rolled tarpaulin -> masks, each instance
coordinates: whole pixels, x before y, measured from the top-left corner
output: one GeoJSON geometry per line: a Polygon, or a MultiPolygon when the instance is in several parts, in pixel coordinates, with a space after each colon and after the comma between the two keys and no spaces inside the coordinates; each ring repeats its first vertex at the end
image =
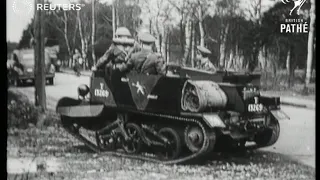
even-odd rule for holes
{"type": "Polygon", "coordinates": [[[185,82],[182,91],[181,106],[182,110],[186,111],[195,112],[202,112],[207,109],[211,108],[215,108],[218,109],[226,107],[227,101],[227,97],[223,90],[220,88],[218,84],[212,81],[195,81],[189,80],[185,82]]]}

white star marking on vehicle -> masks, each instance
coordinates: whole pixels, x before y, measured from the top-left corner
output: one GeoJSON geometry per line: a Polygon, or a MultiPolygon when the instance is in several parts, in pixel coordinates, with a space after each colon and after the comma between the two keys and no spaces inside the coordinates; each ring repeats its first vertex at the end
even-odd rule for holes
{"type": "Polygon", "coordinates": [[[139,95],[139,91],[142,95],[145,95],[144,90],[145,88],[141,85],[140,84],[138,80],[136,84],[134,83],[132,83],[132,87],[133,86],[137,88],[137,92],[139,95]]]}

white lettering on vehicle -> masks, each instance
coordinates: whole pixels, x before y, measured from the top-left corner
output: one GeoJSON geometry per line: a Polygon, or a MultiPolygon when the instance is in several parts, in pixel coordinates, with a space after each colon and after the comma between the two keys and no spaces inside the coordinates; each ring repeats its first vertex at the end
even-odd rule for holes
{"type": "Polygon", "coordinates": [[[149,99],[153,99],[157,100],[158,98],[158,96],[156,95],[152,95],[150,94],[146,97],[149,99]]]}
{"type": "Polygon", "coordinates": [[[263,109],[263,105],[261,104],[249,104],[248,107],[248,111],[251,112],[261,112],[263,109]]]}
{"type": "Polygon", "coordinates": [[[94,91],[94,95],[100,97],[108,97],[109,96],[109,92],[108,91],[104,89],[104,84],[102,83],[100,83],[100,89],[95,89],[94,91]]]}
{"type": "Polygon", "coordinates": [[[261,104],[259,104],[259,99],[258,97],[254,97],[254,104],[249,104],[248,107],[248,111],[251,112],[261,112],[263,109],[263,105],[261,104]]]}

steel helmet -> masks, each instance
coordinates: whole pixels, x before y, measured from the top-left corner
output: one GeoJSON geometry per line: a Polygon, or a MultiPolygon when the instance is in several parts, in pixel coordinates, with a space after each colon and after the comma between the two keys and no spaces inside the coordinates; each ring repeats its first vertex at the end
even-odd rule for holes
{"type": "Polygon", "coordinates": [[[137,38],[139,39],[141,36],[141,34],[148,33],[149,33],[149,30],[146,28],[141,28],[137,29],[136,33],[137,31],[137,38]]]}
{"type": "Polygon", "coordinates": [[[116,30],[115,35],[116,36],[127,36],[131,37],[132,36],[129,30],[125,27],[120,27],[116,30]]]}

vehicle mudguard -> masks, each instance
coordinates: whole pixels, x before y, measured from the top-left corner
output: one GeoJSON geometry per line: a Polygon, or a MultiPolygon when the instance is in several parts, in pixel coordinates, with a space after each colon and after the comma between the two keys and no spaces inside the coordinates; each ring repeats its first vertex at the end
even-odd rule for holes
{"type": "Polygon", "coordinates": [[[289,116],[281,110],[277,109],[279,110],[270,110],[271,115],[277,120],[279,121],[280,120],[290,120],[289,116]]]}
{"type": "Polygon", "coordinates": [[[203,119],[207,124],[210,128],[217,128],[215,127],[221,128],[225,128],[226,126],[224,122],[222,120],[218,114],[214,113],[203,113],[202,115],[203,119]]]}
{"type": "Polygon", "coordinates": [[[104,105],[102,104],[95,105],[85,104],[80,100],[75,99],[67,97],[65,97],[59,100],[56,108],[56,112],[61,115],[71,117],[96,117],[100,115],[103,111],[104,109],[104,105]]]}

